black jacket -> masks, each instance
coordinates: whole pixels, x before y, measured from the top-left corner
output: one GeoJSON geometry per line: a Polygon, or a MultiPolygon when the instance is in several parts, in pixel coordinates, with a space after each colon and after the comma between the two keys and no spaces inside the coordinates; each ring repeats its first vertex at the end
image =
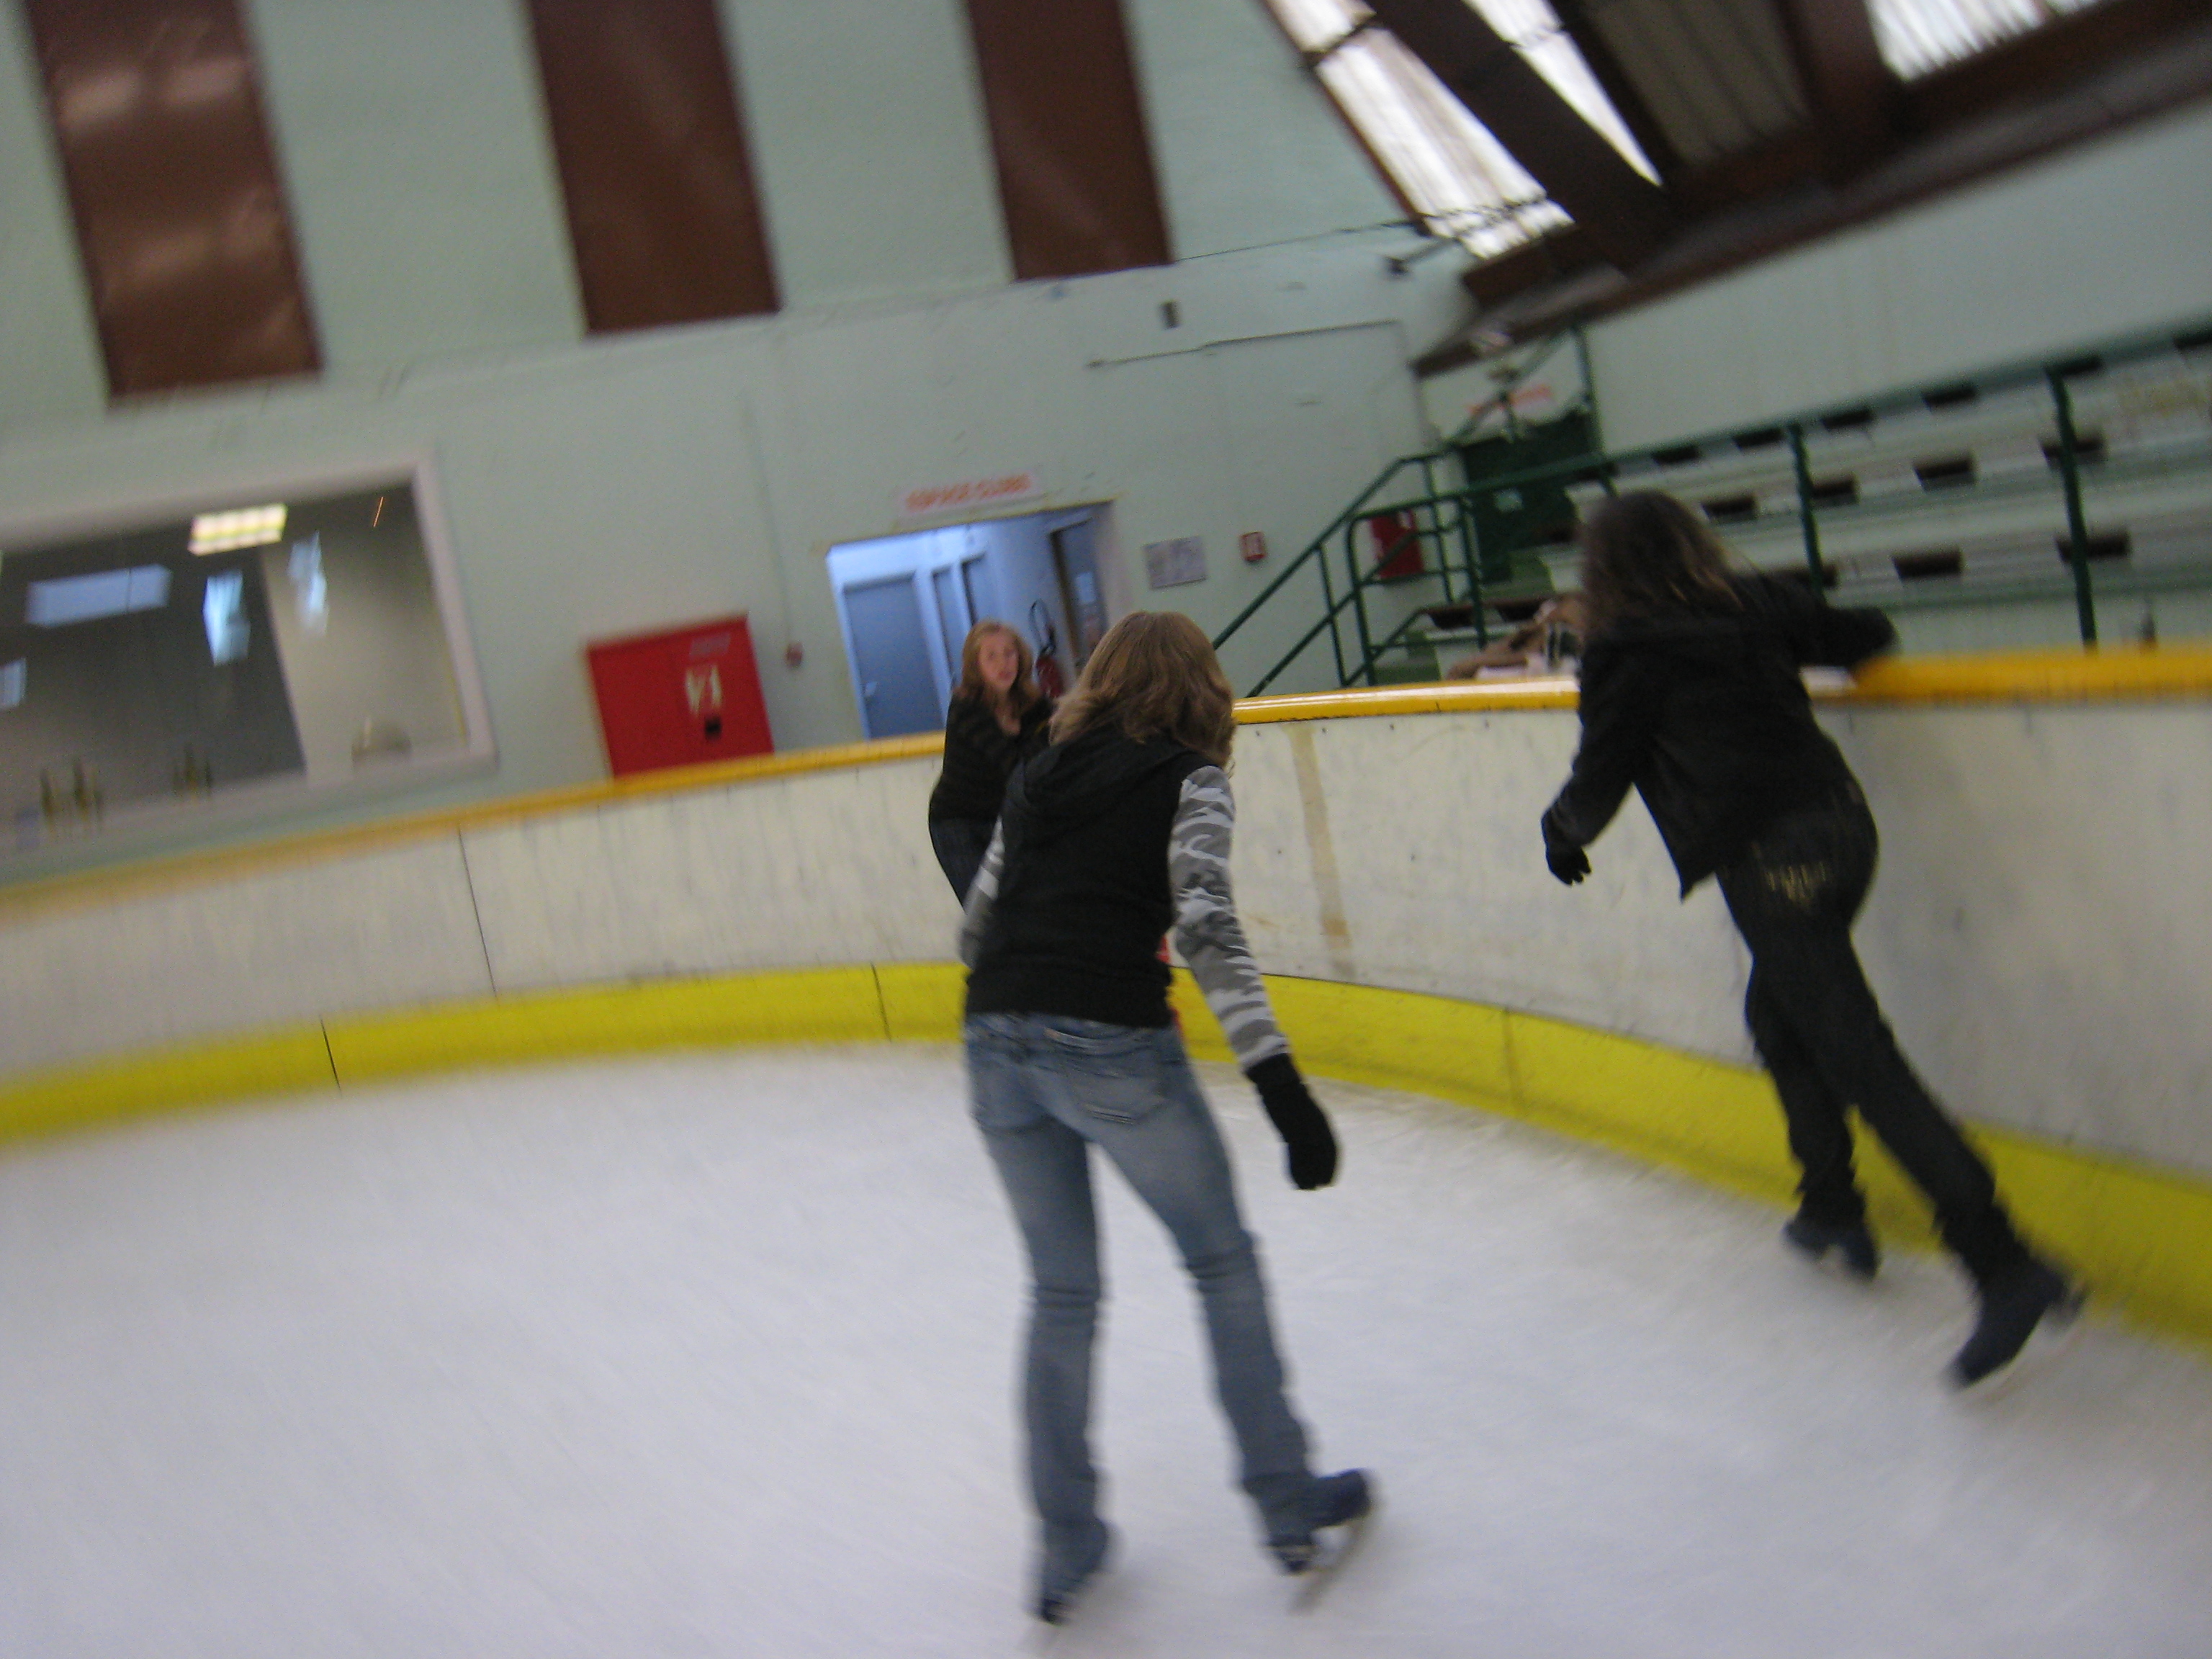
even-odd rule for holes
{"type": "Polygon", "coordinates": [[[1186,778],[1210,763],[1194,751],[1163,739],[1137,744],[1111,729],[1099,729],[1048,749],[1018,769],[1007,790],[998,831],[1002,842],[998,885],[969,974],[966,1012],[1056,1014],[1128,1026],[1157,1027],[1169,1024],[1170,971],[1159,948],[1174,919],[1168,847],[1186,778]]]}
{"type": "Polygon", "coordinates": [[[1042,696],[1024,711],[1018,732],[1005,732],[988,703],[980,698],[955,696],[947,712],[943,769],[928,803],[927,820],[963,819],[988,823],[998,818],[1008,778],[1019,762],[1044,747],[1054,704],[1042,696]]]}
{"type": "Polygon", "coordinates": [[[1644,798],[1680,878],[1683,894],[1734,860],[1774,817],[1849,789],[1854,781],[1839,751],[1816,724],[1799,671],[1807,665],[1852,668],[1893,643],[1894,628],[1878,611],[1828,607],[1802,582],[1745,574],[1731,583],[1741,608],[1622,619],[1590,642],[1582,664],[1580,699],[1583,736],[1571,777],[1544,817],[1547,839],[1585,847],[1605,829],[1632,784],[1644,798]]]}

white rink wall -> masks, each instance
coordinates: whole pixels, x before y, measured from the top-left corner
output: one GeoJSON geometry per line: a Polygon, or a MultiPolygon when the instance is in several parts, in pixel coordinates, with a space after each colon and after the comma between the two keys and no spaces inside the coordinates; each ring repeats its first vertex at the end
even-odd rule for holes
{"type": "MultiPolygon", "coordinates": [[[[576,986],[855,963],[949,961],[957,914],[922,829],[935,758],[905,758],[611,799],[243,868],[217,864],[109,901],[81,886],[0,895],[0,1077],[337,1016],[576,986]]],[[[2212,963],[2212,708],[2179,702],[1925,707],[1839,704],[1824,715],[1866,784],[1886,838],[1882,868],[1858,934],[1863,955],[1903,1043],[1938,1093],[1967,1117],[2198,1175],[2212,1174],[2212,1042],[2202,1017],[2212,963]]],[[[1544,871],[1535,822],[1571,757],[1577,725],[1570,709],[1504,709],[1249,725],[1238,738],[1237,884],[1253,945],[1269,972],[1421,992],[1553,1017],[1726,1060],[1751,1063],[1739,1011],[1746,960],[1710,884],[1683,904],[1656,836],[1634,798],[1593,854],[1593,878],[1570,891],[1544,871]]]]}

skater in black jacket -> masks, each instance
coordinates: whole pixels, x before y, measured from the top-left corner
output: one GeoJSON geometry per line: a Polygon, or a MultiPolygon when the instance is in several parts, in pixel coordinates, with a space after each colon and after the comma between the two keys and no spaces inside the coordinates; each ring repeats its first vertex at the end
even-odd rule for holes
{"type": "Polygon", "coordinates": [[[1878,844],[1872,816],[1840,752],[1815,724],[1800,672],[1807,665],[1851,668],[1893,644],[1894,629],[1878,611],[1827,607],[1807,584],[1729,570],[1723,551],[1698,514],[1662,493],[1625,494],[1597,508],[1583,530],[1584,597],[1589,622],[1581,674],[1582,738],[1571,777],[1542,817],[1546,860],[1557,879],[1573,885],[1589,872],[1586,853],[1633,786],[1644,799],[1680,875],[1683,894],[1713,875],[1752,957],[1746,1019],[1782,1103],[1792,1153],[1801,1168],[1800,1208],[1784,1231],[1790,1243],[1816,1259],[1832,1252],[1856,1277],[1872,1279],[1879,1261],[1854,1170],[1849,1109],[1855,1108],[1931,1201],[1940,1231],[1978,1291],[1978,1321],[1950,1366],[1954,1382],[1969,1387],[2013,1361],[2039,1322],[2072,1317],[2081,1293],[2015,1235],[1986,1165],[1905,1061],[1865,979],[1849,934],[1874,874],[1878,844]]]}
{"type": "Polygon", "coordinates": [[[1235,731],[1232,695],[1203,631],[1181,614],[1134,613],[1109,630],[1054,720],[1053,745],[1018,769],[965,909],[960,954],[969,968],[965,1033],[974,1112],[1027,1245],[1033,1283],[1024,1381],[1030,1486],[1041,1526],[1034,1611],[1057,1624],[1109,1548],[1088,1443],[1091,1365],[1101,1279],[1089,1154],[1101,1151],[1169,1230],[1200,1296],[1219,1399],[1271,1553],[1287,1572],[1313,1567],[1318,1531],[1357,1521],[1370,1505],[1364,1473],[1312,1474],[1304,1430],[1289,1407],[1254,1241],[1241,1219],[1228,1153],[1172,1022],[1159,940],[1170,928],[1286,1148],[1289,1178],[1302,1190],[1332,1182],[1339,1152],[1329,1122],[1301,1080],[1245,943],[1227,880],[1233,809],[1224,770],[1235,731]]]}
{"type": "Polygon", "coordinates": [[[974,625],[963,641],[960,675],[947,710],[942,771],[928,802],[927,818],[933,847],[957,898],[964,902],[995,823],[1008,779],[1019,762],[1045,746],[1054,705],[1035,683],[1030,650],[1018,632],[1002,622],[987,619],[974,625]]]}

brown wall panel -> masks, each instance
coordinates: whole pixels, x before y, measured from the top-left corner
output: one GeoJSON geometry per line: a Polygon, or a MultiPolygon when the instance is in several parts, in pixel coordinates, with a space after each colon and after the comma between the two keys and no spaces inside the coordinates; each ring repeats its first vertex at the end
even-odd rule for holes
{"type": "Polygon", "coordinates": [[[779,301],[761,209],[750,165],[734,84],[714,0],[530,0],[529,9],[589,328],[603,332],[774,312],[779,301]]]}
{"type": "Polygon", "coordinates": [[[1014,268],[1021,279],[1064,276],[1166,264],[1171,257],[1120,0],[967,0],[1014,268]]]}
{"type": "Polygon", "coordinates": [[[248,42],[235,0],[25,0],[114,398],[316,372],[319,357],[248,42]]]}

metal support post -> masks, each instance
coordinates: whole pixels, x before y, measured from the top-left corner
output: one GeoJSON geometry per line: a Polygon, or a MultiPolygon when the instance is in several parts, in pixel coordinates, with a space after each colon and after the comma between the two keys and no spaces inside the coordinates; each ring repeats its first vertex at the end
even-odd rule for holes
{"type": "Polygon", "coordinates": [[[2070,392],[2062,372],[2055,368],[2045,372],[2055,406],[2059,446],[2058,459],[2067,514],[2069,541],[2068,562],[2073,576],[2080,633],[2084,646],[2094,646],[2099,637],[2088,562],[2087,532],[2081,486],[2077,438],[2074,424],[2070,392]]]}
{"type": "Polygon", "coordinates": [[[1802,424],[1791,422],[1787,429],[1793,459],[1794,475],[1806,559],[1816,597],[1825,602],[1826,574],[1820,550],[1816,518],[1813,502],[1807,449],[1802,424]]]}
{"type": "Polygon", "coordinates": [[[1373,648],[1357,544],[1358,528],[1363,520],[1354,520],[1346,527],[1346,554],[1351,586],[1349,595],[1353,604],[1362,665],[1361,671],[1370,687],[1375,684],[1372,658],[1373,648]]]}

